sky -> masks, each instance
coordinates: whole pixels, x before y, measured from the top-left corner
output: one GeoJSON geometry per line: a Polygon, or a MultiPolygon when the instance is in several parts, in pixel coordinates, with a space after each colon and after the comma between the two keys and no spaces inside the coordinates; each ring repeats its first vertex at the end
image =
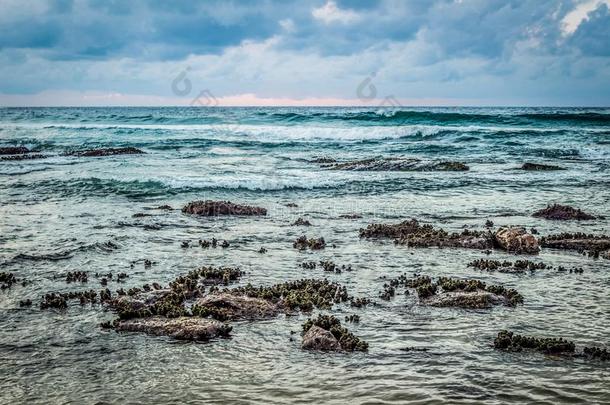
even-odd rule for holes
{"type": "Polygon", "coordinates": [[[181,105],[205,106],[280,105],[361,105],[365,106],[474,105],[610,106],[610,0],[352,0],[278,1],[95,0],[0,0],[0,106],[181,105]]]}

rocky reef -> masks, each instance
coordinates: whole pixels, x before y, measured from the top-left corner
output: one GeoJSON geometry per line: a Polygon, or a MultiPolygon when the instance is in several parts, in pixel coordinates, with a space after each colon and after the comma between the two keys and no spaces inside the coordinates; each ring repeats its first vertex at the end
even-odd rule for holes
{"type": "Polygon", "coordinates": [[[204,201],[194,201],[189,203],[182,208],[182,212],[185,213],[204,216],[218,216],[225,215],[248,216],[262,215],[263,216],[267,214],[267,210],[264,208],[246,205],[235,204],[229,201],[218,201],[206,200],[204,201]]]}
{"type": "Polygon", "coordinates": [[[319,162],[326,168],[333,170],[370,171],[466,171],[470,168],[465,164],[460,162],[446,161],[423,161],[419,159],[409,158],[371,158],[359,160],[351,161],[336,163],[338,162],[319,162]]]}
{"type": "Polygon", "coordinates": [[[19,161],[26,160],[43,159],[48,157],[48,155],[40,154],[20,154],[16,155],[0,156],[0,160],[5,161],[19,161]]]}
{"type": "Polygon", "coordinates": [[[545,208],[535,212],[531,215],[534,217],[543,218],[550,220],[588,220],[595,219],[598,218],[590,214],[586,213],[581,210],[567,205],[553,204],[554,205],[549,205],[545,208]]]}
{"type": "Polygon", "coordinates": [[[303,235],[297,239],[293,243],[293,248],[301,250],[305,250],[309,248],[311,250],[318,250],[326,248],[326,243],[323,237],[317,238],[312,238],[308,239],[306,235],[303,235]]]}
{"type": "Polygon", "coordinates": [[[125,147],[121,148],[101,148],[82,150],[70,151],[65,154],[71,156],[90,157],[94,157],[109,156],[118,155],[141,154],[146,154],[142,150],[132,147],[125,147]]]}
{"type": "Polygon", "coordinates": [[[202,317],[210,317],[214,319],[222,321],[231,320],[252,320],[269,318],[277,315],[282,308],[282,302],[279,301],[275,303],[270,300],[261,298],[235,294],[230,292],[220,292],[206,295],[196,301],[192,308],[192,315],[202,317]]]}
{"type": "Polygon", "coordinates": [[[494,271],[513,273],[521,273],[527,271],[527,270],[532,271],[540,269],[546,269],[547,265],[542,262],[535,262],[527,260],[518,260],[514,262],[508,261],[502,261],[486,259],[477,259],[467,264],[468,267],[472,267],[479,270],[494,271]]]}
{"type": "Polygon", "coordinates": [[[340,320],[333,315],[320,315],[312,319],[308,319],[302,326],[302,331],[303,339],[301,347],[307,350],[334,351],[367,351],[369,345],[342,326],[340,320]]]}
{"type": "Polygon", "coordinates": [[[225,324],[215,320],[206,319],[195,317],[187,317],[169,318],[154,316],[147,318],[140,318],[116,321],[112,325],[116,331],[141,332],[158,336],[168,336],[172,338],[180,340],[203,341],[219,337],[228,337],[232,329],[230,325],[225,324]]]}
{"type": "Polygon", "coordinates": [[[530,349],[548,354],[572,354],[575,350],[575,345],[573,342],[560,338],[544,338],[530,337],[516,334],[510,331],[504,330],[499,332],[497,336],[494,340],[494,348],[509,351],[521,351],[524,349],[530,349]]]}
{"type": "Polygon", "coordinates": [[[566,170],[566,169],[559,166],[553,165],[542,164],[538,163],[534,163],[526,162],[521,166],[521,170],[530,171],[549,171],[566,170]]]}

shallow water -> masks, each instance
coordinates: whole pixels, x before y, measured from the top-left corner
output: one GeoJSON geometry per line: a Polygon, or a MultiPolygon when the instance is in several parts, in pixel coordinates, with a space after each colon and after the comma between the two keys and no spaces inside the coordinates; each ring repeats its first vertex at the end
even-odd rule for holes
{"type": "MultiPolygon", "coordinates": [[[[545,249],[537,259],[549,264],[584,267],[583,275],[544,270],[524,274],[486,273],[466,267],[467,262],[485,256],[479,251],[451,249],[411,249],[388,242],[359,240],[358,229],[372,222],[397,222],[410,217],[455,231],[465,226],[481,229],[487,218],[497,224],[534,226],[544,235],[565,230],[609,234],[609,220],[558,223],[530,217],[531,212],[553,202],[567,203],[599,215],[610,216],[610,111],[606,109],[413,109],[407,111],[330,108],[217,108],[39,108],[33,109],[0,109],[0,146],[23,145],[51,157],[41,160],[0,162],[0,271],[10,271],[32,283],[0,291],[1,403],[29,402],[54,403],[207,401],[211,402],[440,403],[570,402],[575,403],[610,403],[610,368],[608,363],[493,350],[493,339],[501,328],[532,335],[565,337],[578,344],[608,347],[610,327],[610,261],[545,249]],[[524,296],[524,305],[486,310],[461,310],[418,306],[416,297],[400,294],[388,302],[360,310],[337,304],[331,312],[340,316],[358,312],[362,322],[345,326],[370,343],[369,353],[329,354],[301,351],[299,333],[306,314],[258,322],[235,322],[231,338],[205,343],[176,342],[163,337],[102,331],[97,324],[114,317],[100,306],[71,305],[65,312],[38,309],[43,292],[102,288],[93,273],[127,272],[126,283],[109,282],[111,290],[157,281],[163,284],[201,265],[237,265],[248,272],[238,284],[264,285],[301,278],[328,278],[346,285],[350,294],[375,298],[383,291],[384,277],[415,273],[474,278],[515,288],[524,296]],[[471,167],[469,172],[366,172],[328,171],[308,161],[317,157],[354,159],[374,156],[401,156],[464,162],[471,167]],[[190,200],[229,199],[266,207],[270,214],[257,218],[194,218],[175,211],[147,210],[165,203],[179,209],[190,200]],[[68,149],[135,146],[147,154],[93,158],[62,156],[68,149]],[[334,274],[300,268],[299,262],[326,259],[353,266],[354,271],[334,274]],[[292,241],[302,234],[324,237],[330,246],[319,252],[299,252],[292,248],[292,241]],[[181,241],[214,237],[231,241],[229,249],[180,248],[181,241]],[[569,170],[531,173],[514,169],[526,161],[555,164],[569,170]],[[83,286],[64,283],[65,272],[88,270],[89,282],[83,286]],[[314,223],[311,228],[289,226],[300,215],[314,223]],[[151,268],[129,262],[146,258],[156,262],[151,268]],[[32,308],[19,308],[19,299],[32,298],[32,308]],[[361,213],[362,219],[342,219],[340,214],[361,213]],[[426,352],[400,350],[410,346],[430,349],[426,352]],[[152,217],[131,218],[137,212],[151,213],[152,217]],[[261,245],[269,251],[259,255],[261,245]]],[[[513,260],[521,257],[495,251],[489,258],[513,260]]]]}

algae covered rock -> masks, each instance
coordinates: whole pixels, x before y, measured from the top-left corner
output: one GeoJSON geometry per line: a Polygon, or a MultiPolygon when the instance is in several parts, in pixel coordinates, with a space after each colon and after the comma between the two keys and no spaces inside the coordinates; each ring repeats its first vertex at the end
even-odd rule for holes
{"type": "Polygon", "coordinates": [[[530,171],[551,171],[566,170],[560,166],[543,164],[536,163],[532,163],[526,162],[521,166],[521,170],[530,171]]]}
{"type": "Polygon", "coordinates": [[[182,212],[185,213],[204,216],[221,216],[225,215],[246,216],[262,216],[267,215],[267,210],[264,208],[246,205],[236,204],[229,201],[218,201],[207,200],[203,201],[194,201],[189,203],[182,208],[182,212]]]}
{"type": "Polygon", "coordinates": [[[303,324],[302,329],[303,338],[302,345],[303,349],[327,351],[368,351],[368,344],[357,337],[342,326],[340,320],[334,316],[330,315],[319,315],[317,318],[309,319],[303,324]]]}
{"type": "Polygon", "coordinates": [[[333,170],[369,171],[417,171],[421,172],[426,171],[468,171],[469,167],[465,164],[461,162],[449,161],[423,161],[419,159],[411,158],[369,158],[367,159],[357,160],[330,164],[325,166],[333,170]]]}
{"type": "Polygon", "coordinates": [[[503,249],[515,253],[521,253],[534,254],[538,253],[540,249],[536,237],[526,231],[526,229],[522,227],[501,227],[496,232],[494,236],[496,243],[503,249]]]}
{"type": "Polygon", "coordinates": [[[511,351],[521,351],[524,349],[530,349],[542,352],[548,354],[570,354],[575,352],[575,345],[573,342],[560,338],[542,338],[519,335],[507,330],[504,330],[499,332],[497,336],[494,340],[494,348],[511,351]]]}
{"type": "Polygon", "coordinates": [[[587,220],[596,219],[596,217],[590,214],[586,213],[581,210],[567,205],[553,204],[532,214],[533,217],[537,217],[552,220],[587,220]]]}
{"type": "Polygon", "coordinates": [[[188,317],[168,318],[157,316],[152,317],[116,321],[113,328],[118,331],[141,332],[158,336],[168,336],[175,339],[184,340],[201,341],[208,340],[219,337],[225,337],[229,336],[232,327],[226,324],[213,320],[194,317],[188,317]]]}
{"type": "Polygon", "coordinates": [[[28,148],[21,146],[10,146],[6,147],[0,147],[0,155],[13,155],[26,154],[30,152],[28,148]]]}

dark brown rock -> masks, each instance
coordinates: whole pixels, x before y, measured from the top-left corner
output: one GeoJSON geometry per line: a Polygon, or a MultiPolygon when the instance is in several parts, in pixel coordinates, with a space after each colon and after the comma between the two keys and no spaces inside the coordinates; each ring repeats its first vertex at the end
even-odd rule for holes
{"type": "Polygon", "coordinates": [[[470,170],[468,166],[461,162],[443,161],[423,161],[418,159],[408,158],[370,158],[361,160],[337,163],[327,166],[333,170],[373,171],[465,171],[470,170]]]}
{"type": "Polygon", "coordinates": [[[586,213],[579,209],[570,206],[557,204],[553,204],[548,206],[545,208],[535,212],[532,216],[537,217],[543,218],[551,220],[585,220],[596,219],[596,217],[587,213],[586,213]]]}
{"type": "Polygon", "coordinates": [[[296,221],[291,224],[293,226],[310,226],[312,225],[309,220],[307,220],[301,217],[299,217],[296,221]]]}
{"type": "Polygon", "coordinates": [[[522,170],[529,171],[549,171],[564,170],[566,169],[559,166],[542,164],[534,163],[524,163],[521,168],[522,170]]]}
{"type": "Polygon", "coordinates": [[[561,233],[563,234],[549,235],[541,238],[540,243],[542,247],[566,250],[589,251],[593,251],[600,252],[610,250],[610,236],[604,235],[597,235],[581,233],[561,233]]]}
{"type": "Polygon", "coordinates": [[[90,157],[110,156],[114,155],[137,154],[144,154],[145,152],[133,147],[125,147],[121,148],[106,148],[92,149],[76,151],[71,151],[65,154],[73,156],[90,157]]]}
{"type": "Polygon", "coordinates": [[[5,161],[21,161],[26,160],[43,159],[48,157],[47,155],[39,154],[21,154],[17,155],[13,155],[5,156],[0,157],[0,160],[5,161]]]}
{"type": "Polygon", "coordinates": [[[235,204],[229,201],[217,201],[207,200],[205,201],[192,201],[182,208],[182,212],[192,214],[206,216],[235,215],[243,215],[247,216],[260,215],[266,215],[268,211],[264,208],[252,206],[235,204]]]}
{"type": "Polygon", "coordinates": [[[304,334],[301,348],[308,350],[333,351],[340,351],[341,347],[338,341],[330,331],[323,329],[318,326],[314,325],[304,334]]]}

